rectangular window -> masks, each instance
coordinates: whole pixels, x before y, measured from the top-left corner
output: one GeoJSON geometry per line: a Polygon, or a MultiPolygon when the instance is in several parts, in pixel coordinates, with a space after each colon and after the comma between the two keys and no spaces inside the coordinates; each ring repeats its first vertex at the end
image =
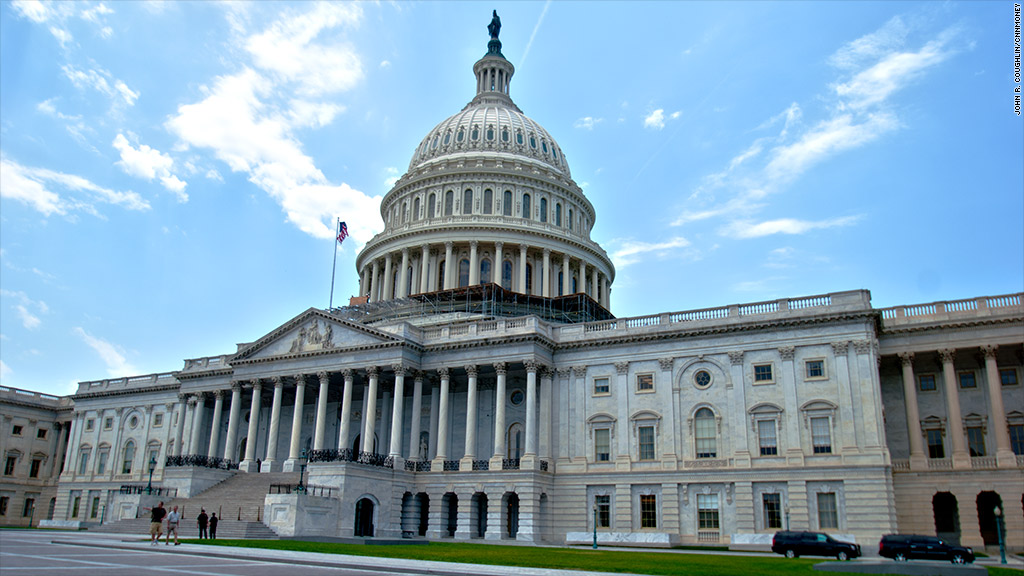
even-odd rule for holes
{"type": "Polygon", "coordinates": [[[42,459],[33,459],[30,466],[30,478],[38,478],[42,463],[42,459]]]}
{"type": "Polygon", "coordinates": [[[975,374],[973,371],[967,371],[963,372],[959,372],[958,376],[960,388],[976,388],[977,384],[975,374]]]}
{"type": "Polygon", "coordinates": [[[942,436],[942,431],[937,429],[926,430],[926,436],[928,444],[929,458],[938,459],[945,458],[943,441],[942,436]]]}
{"type": "Polygon", "coordinates": [[[967,427],[967,433],[968,445],[970,456],[975,457],[985,456],[985,447],[983,429],[980,427],[967,427]]]}
{"type": "Polygon", "coordinates": [[[765,529],[782,529],[781,495],[777,493],[771,493],[769,494],[763,494],[763,509],[765,529]]]}
{"type": "Polygon", "coordinates": [[[75,495],[73,499],[72,509],[71,513],[71,517],[76,518],[78,517],[81,500],[81,495],[75,495]]]}
{"type": "Polygon", "coordinates": [[[13,425],[12,430],[12,435],[17,436],[23,435],[22,434],[23,430],[23,426],[19,425],[13,425]]]}
{"type": "Polygon", "coordinates": [[[90,518],[97,518],[98,516],[100,504],[100,497],[97,496],[93,498],[90,511],[90,518]]]}
{"type": "Polygon", "coordinates": [[[15,469],[17,458],[16,456],[7,456],[5,463],[4,471],[4,475],[9,476],[13,475],[15,469]]]}
{"type": "Polygon", "coordinates": [[[773,382],[772,364],[756,364],[753,366],[754,370],[754,384],[763,383],[769,383],[773,382]]]}
{"type": "Polygon", "coordinates": [[[653,426],[642,426],[638,428],[639,442],[639,460],[655,460],[655,435],[653,426]]]}
{"type": "Polygon", "coordinates": [[[594,429],[595,449],[595,462],[606,462],[610,460],[610,429],[594,429]]]}
{"type": "Polygon", "coordinates": [[[97,458],[97,462],[96,473],[100,475],[104,474],[107,462],[108,457],[108,453],[106,451],[98,452],[97,458]]]}
{"type": "Polygon", "coordinates": [[[695,445],[697,458],[717,458],[716,433],[716,420],[712,417],[701,417],[699,413],[695,421],[695,445]]]}
{"type": "Polygon", "coordinates": [[[638,374],[636,382],[637,382],[637,392],[654,392],[654,383],[653,374],[638,374]]]}
{"type": "Polygon", "coordinates": [[[820,379],[825,377],[824,364],[824,360],[809,360],[805,362],[806,375],[806,379],[820,379]]]}
{"type": "Polygon", "coordinates": [[[772,456],[777,455],[776,421],[772,420],[761,420],[757,422],[759,447],[760,447],[760,455],[765,456],[772,456]]]}
{"type": "Polygon", "coordinates": [[[111,417],[106,417],[103,424],[104,430],[111,430],[113,426],[113,418],[111,417]]]}
{"type": "Polygon", "coordinates": [[[657,528],[657,512],[656,495],[640,495],[641,528],[657,528]]]}
{"type": "Polygon", "coordinates": [[[32,517],[34,514],[34,506],[35,498],[26,498],[24,502],[23,508],[23,512],[22,516],[28,518],[32,517]]]}
{"type": "Polygon", "coordinates": [[[1016,369],[1010,368],[1008,369],[999,369],[1000,378],[1002,386],[1014,386],[1019,383],[1016,369]]]}
{"type": "Polygon", "coordinates": [[[936,391],[936,380],[934,374],[922,374],[918,376],[918,386],[920,391],[936,391]]]}
{"type": "Polygon", "coordinates": [[[0,496],[0,516],[6,516],[9,503],[9,497],[5,496],[0,496]]]}
{"type": "Polygon", "coordinates": [[[156,413],[158,414],[154,414],[153,421],[153,427],[161,427],[163,422],[163,413],[156,413]]]}
{"type": "Polygon", "coordinates": [[[89,454],[87,451],[83,451],[80,455],[79,469],[78,474],[83,475],[87,473],[87,470],[89,454]]]}
{"type": "Polygon", "coordinates": [[[611,497],[608,495],[599,495],[595,497],[595,501],[597,508],[597,522],[598,528],[610,528],[610,507],[611,497]]]}
{"type": "Polygon", "coordinates": [[[1011,441],[1011,447],[1014,454],[1018,456],[1024,455],[1024,425],[1016,424],[1009,426],[1009,433],[1011,441]]]}
{"type": "Polygon", "coordinates": [[[830,417],[815,417],[810,419],[812,436],[813,454],[828,454],[832,453],[830,417]]]}
{"type": "Polygon", "coordinates": [[[594,395],[606,395],[610,394],[610,383],[609,378],[605,377],[606,378],[594,378],[594,395]]]}
{"type": "Polygon", "coordinates": [[[719,519],[718,498],[718,494],[697,494],[698,514],[698,528],[701,530],[718,530],[720,526],[719,519]]]}
{"type": "Polygon", "coordinates": [[[47,429],[42,429],[42,428],[37,430],[37,439],[45,439],[47,435],[47,429]]]}
{"type": "Polygon", "coordinates": [[[85,430],[87,431],[91,431],[94,429],[95,423],[94,419],[87,419],[86,422],[85,430]]]}
{"type": "Polygon", "coordinates": [[[817,493],[818,519],[818,527],[820,530],[833,529],[838,529],[838,519],[836,493],[817,493]]]}

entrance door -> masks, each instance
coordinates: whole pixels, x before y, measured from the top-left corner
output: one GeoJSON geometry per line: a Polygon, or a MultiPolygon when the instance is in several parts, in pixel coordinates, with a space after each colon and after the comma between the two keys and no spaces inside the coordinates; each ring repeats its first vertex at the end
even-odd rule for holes
{"type": "Polygon", "coordinates": [[[356,537],[373,537],[374,533],[373,515],[374,509],[374,503],[366,497],[357,501],[355,511],[355,528],[354,532],[356,537]]]}
{"type": "Polygon", "coordinates": [[[507,505],[506,523],[507,537],[515,539],[517,534],[518,530],[519,499],[518,495],[513,493],[508,496],[507,505]]]}

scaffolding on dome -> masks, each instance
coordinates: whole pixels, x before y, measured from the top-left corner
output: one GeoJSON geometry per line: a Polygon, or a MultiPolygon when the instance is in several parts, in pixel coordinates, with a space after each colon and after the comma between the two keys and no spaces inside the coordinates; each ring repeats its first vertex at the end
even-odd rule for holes
{"type": "Polygon", "coordinates": [[[351,321],[368,324],[383,320],[393,320],[405,318],[418,318],[456,313],[492,317],[517,317],[534,315],[547,321],[568,324],[614,319],[613,315],[584,292],[558,297],[533,296],[504,289],[499,284],[490,283],[420,294],[402,298],[368,303],[365,298],[352,298],[349,306],[333,308],[330,313],[351,321]]]}

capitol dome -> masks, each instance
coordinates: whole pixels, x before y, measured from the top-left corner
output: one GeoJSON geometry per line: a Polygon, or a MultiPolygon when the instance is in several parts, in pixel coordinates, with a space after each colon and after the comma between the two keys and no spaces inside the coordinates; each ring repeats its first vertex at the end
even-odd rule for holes
{"type": "Polygon", "coordinates": [[[443,292],[490,285],[505,298],[528,300],[531,306],[550,307],[546,300],[577,296],[576,308],[596,311],[577,318],[610,317],[610,292],[615,270],[607,253],[589,237],[596,218],[595,209],[572,178],[564,152],[547,130],[524,114],[509,95],[514,66],[501,54],[500,21],[495,14],[487,53],[472,66],[476,82],[476,96],[460,111],[442,121],[427,133],[413,154],[407,171],[383,197],[380,211],[386,227],[367,244],[357,258],[362,304],[420,298],[443,292]]]}

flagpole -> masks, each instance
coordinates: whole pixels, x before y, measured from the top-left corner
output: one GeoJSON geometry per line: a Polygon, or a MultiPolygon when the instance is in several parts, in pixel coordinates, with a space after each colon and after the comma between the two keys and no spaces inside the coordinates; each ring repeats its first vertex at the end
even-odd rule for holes
{"type": "Polygon", "coordinates": [[[333,296],[335,280],[337,247],[339,243],[337,239],[337,235],[340,234],[340,218],[337,218],[336,229],[333,242],[334,246],[334,255],[332,267],[332,272],[331,287],[329,303],[329,311],[333,306],[333,296]]]}

